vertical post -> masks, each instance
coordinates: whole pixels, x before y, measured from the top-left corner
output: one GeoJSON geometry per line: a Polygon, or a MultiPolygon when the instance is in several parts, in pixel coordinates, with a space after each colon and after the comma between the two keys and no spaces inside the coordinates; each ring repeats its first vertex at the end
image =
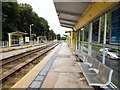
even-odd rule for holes
{"type": "Polygon", "coordinates": [[[80,30],[78,30],[78,50],[80,50],[80,30]]]}
{"type": "Polygon", "coordinates": [[[31,24],[30,26],[30,42],[31,40],[31,24]]]}
{"type": "Polygon", "coordinates": [[[11,45],[11,36],[9,32],[8,34],[8,47],[12,46],[11,45]]]}
{"type": "Polygon", "coordinates": [[[78,50],[78,35],[79,37],[78,32],[77,30],[76,36],[76,40],[77,44],[76,45],[76,50],[78,50]]]}
{"type": "Polygon", "coordinates": [[[83,36],[82,40],[84,43],[84,29],[81,31],[83,32],[83,36]]]}
{"type": "Polygon", "coordinates": [[[106,35],[107,23],[107,13],[105,13],[105,18],[104,31],[104,35],[103,48],[103,58],[102,63],[105,64],[105,51],[106,39],[106,35]]]}
{"type": "Polygon", "coordinates": [[[73,40],[72,42],[73,38],[73,31],[71,31],[71,49],[73,46],[73,40]]]}
{"type": "Polygon", "coordinates": [[[83,53],[83,49],[84,37],[84,28],[80,29],[82,30],[82,41],[81,46],[81,50],[83,53]]]}
{"type": "Polygon", "coordinates": [[[101,16],[99,19],[99,32],[98,39],[98,43],[100,43],[100,37],[101,25],[101,16]]]}
{"type": "Polygon", "coordinates": [[[82,44],[83,42],[82,49],[83,51],[84,43],[84,28],[83,30],[83,37],[82,44]]]}
{"type": "Polygon", "coordinates": [[[2,47],[4,47],[4,40],[2,43],[2,47]]]}
{"type": "Polygon", "coordinates": [[[7,40],[7,42],[7,48],[9,45],[7,40]]]}
{"type": "Polygon", "coordinates": [[[32,40],[31,31],[32,31],[31,27],[35,24],[30,24],[30,43],[31,45],[32,40]]]}
{"type": "Polygon", "coordinates": [[[57,40],[57,34],[56,36],[56,42],[57,40]]]}
{"type": "Polygon", "coordinates": [[[88,47],[88,55],[92,56],[91,55],[92,51],[92,44],[91,46],[92,42],[92,35],[93,23],[91,21],[90,26],[89,34],[88,47]]]}
{"type": "Polygon", "coordinates": [[[76,31],[73,31],[73,49],[75,53],[77,48],[76,47],[76,38],[77,34],[76,31]]]}
{"type": "Polygon", "coordinates": [[[75,51],[77,51],[77,30],[75,33],[75,51]]]}

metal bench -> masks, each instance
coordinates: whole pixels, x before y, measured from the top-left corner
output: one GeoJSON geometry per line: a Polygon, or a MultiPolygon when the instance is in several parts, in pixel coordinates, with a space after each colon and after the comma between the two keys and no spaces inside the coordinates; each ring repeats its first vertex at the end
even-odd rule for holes
{"type": "Polygon", "coordinates": [[[78,61],[86,62],[85,59],[85,58],[82,52],[78,51],[77,51],[75,55],[77,56],[78,61]]]}
{"type": "Polygon", "coordinates": [[[106,88],[108,84],[109,85],[111,83],[112,73],[113,75],[113,70],[108,67],[100,62],[96,59],[92,58],[93,57],[87,56],[85,54],[86,60],[86,62],[84,63],[78,63],[82,72],[85,77],[87,81],[90,86],[100,86],[102,88],[106,88]]]}
{"type": "Polygon", "coordinates": [[[114,71],[105,65],[101,63],[100,62],[99,72],[97,73],[84,73],[84,75],[87,81],[90,86],[100,86],[102,88],[107,88],[108,85],[110,85],[113,72],[114,71]]]}
{"type": "MultiPolygon", "coordinates": [[[[83,63],[79,63],[81,70],[83,73],[98,73],[99,71],[100,62],[97,60],[89,56],[88,57],[87,62],[83,63]]],[[[86,57],[87,57],[87,56],[86,55],[86,57]]]]}

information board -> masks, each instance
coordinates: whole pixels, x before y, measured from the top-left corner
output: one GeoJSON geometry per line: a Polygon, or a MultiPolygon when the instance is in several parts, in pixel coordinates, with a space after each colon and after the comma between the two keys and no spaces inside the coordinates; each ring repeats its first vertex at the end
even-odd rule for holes
{"type": "Polygon", "coordinates": [[[25,42],[29,42],[29,37],[25,37],[25,42]]]}

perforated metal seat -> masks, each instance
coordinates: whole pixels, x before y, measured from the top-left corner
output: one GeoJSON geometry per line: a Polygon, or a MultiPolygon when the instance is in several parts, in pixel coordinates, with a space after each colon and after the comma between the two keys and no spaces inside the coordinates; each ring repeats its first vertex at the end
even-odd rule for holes
{"type": "Polygon", "coordinates": [[[87,60],[87,62],[85,63],[79,63],[80,68],[87,81],[90,86],[99,86],[103,88],[106,88],[108,84],[109,85],[111,83],[112,73],[113,75],[113,70],[100,62],[96,59],[93,58],[89,56],[85,56],[87,60]]]}
{"type": "Polygon", "coordinates": [[[103,63],[100,63],[99,72],[97,73],[87,73],[83,72],[84,75],[87,81],[90,86],[99,86],[103,88],[106,88],[108,84],[109,85],[110,84],[113,72],[113,70],[108,67],[107,66],[102,64],[103,63]]]}

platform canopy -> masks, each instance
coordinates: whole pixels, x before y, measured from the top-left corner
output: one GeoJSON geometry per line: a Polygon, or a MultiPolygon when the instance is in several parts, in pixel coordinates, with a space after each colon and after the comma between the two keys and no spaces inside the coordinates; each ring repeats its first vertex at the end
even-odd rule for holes
{"type": "Polygon", "coordinates": [[[20,32],[21,31],[18,31],[14,32],[8,33],[12,35],[16,34],[27,35],[28,35],[28,33],[20,32]]]}
{"type": "Polygon", "coordinates": [[[76,22],[77,24],[78,19],[82,18],[82,15],[85,14],[86,10],[86,9],[90,3],[91,2],[76,2],[76,0],[75,1],[67,0],[54,0],[55,7],[58,15],[61,26],[70,28],[74,28],[72,27],[75,26],[76,22]]]}
{"type": "Polygon", "coordinates": [[[103,0],[100,1],[102,2],[93,2],[93,0],[54,0],[55,7],[57,12],[58,16],[61,26],[71,28],[73,28],[73,30],[77,30],[83,27],[89,22],[93,21],[93,20],[101,15],[109,9],[113,7],[112,6],[116,3],[115,1],[117,0],[112,0],[112,3],[111,0],[106,0],[106,2],[103,2],[103,0]]]}

